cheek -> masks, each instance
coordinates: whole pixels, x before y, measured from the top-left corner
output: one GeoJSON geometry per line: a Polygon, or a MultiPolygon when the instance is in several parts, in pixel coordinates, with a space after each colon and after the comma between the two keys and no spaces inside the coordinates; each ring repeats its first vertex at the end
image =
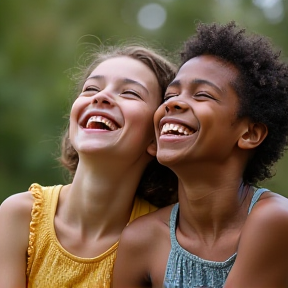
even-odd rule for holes
{"type": "Polygon", "coordinates": [[[163,102],[163,104],[159,106],[159,108],[155,111],[153,119],[154,125],[156,130],[159,126],[160,121],[165,115],[165,105],[163,102]]]}
{"type": "Polygon", "coordinates": [[[73,141],[73,140],[76,135],[78,127],[78,119],[79,111],[80,111],[77,99],[76,100],[73,104],[70,111],[69,124],[69,136],[72,143],[73,141]]]}
{"type": "Polygon", "coordinates": [[[70,117],[69,130],[69,136],[71,144],[75,147],[75,141],[74,141],[77,136],[77,126],[75,122],[76,121],[71,120],[71,119],[70,117]]]}
{"type": "Polygon", "coordinates": [[[81,102],[79,98],[77,98],[74,102],[71,107],[70,114],[70,122],[73,121],[77,121],[77,118],[80,112],[81,102]]]}
{"type": "Polygon", "coordinates": [[[147,141],[151,141],[155,136],[153,122],[153,118],[154,112],[149,109],[142,109],[140,113],[139,109],[137,114],[133,113],[133,117],[132,124],[130,127],[131,131],[131,133],[129,133],[130,137],[129,136],[131,142],[134,143],[138,143],[137,145],[141,144],[142,141],[143,145],[147,141]]]}
{"type": "Polygon", "coordinates": [[[154,132],[153,117],[154,113],[148,112],[142,115],[144,117],[141,119],[139,119],[137,127],[134,128],[137,129],[137,134],[141,134],[146,135],[149,137],[154,136],[154,132]]]}

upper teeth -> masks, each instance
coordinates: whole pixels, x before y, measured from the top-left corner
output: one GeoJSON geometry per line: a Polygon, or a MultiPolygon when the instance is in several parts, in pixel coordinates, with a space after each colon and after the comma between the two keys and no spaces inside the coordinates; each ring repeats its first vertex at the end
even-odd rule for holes
{"type": "Polygon", "coordinates": [[[86,125],[86,128],[88,128],[90,123],[92,122],[96,122],[103,123],[107,126],[113,131],[118,129],[118,127],[112,122],[108,119],[102,116],[91,116],[88,121],[86,125]]]}
{"type": "Polygon", "coordinates": [[[161,135],[166,134],[170,131],[176,131],[180,134],[187,135],[191,135],[195,132],[193,131],[192,131],[188,128],[182,125],[178,124],[173,124],[165,123],[162,128],[161,133],[161,135]]]}

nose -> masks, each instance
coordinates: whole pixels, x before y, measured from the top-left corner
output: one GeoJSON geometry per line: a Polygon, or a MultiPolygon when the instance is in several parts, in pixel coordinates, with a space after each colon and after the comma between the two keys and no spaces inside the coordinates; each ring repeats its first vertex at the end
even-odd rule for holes
{"type": "Polygon", "coordinates": [[[189,105],[185,102],[181,101],[174,99],[176,100],[172,99],[174,100],[167,101],[165,107],[166,114],[167,113],[172,112],[176,112],[181,113],[187,111],[189,109],[189,105]]]}
{"type": "Polygon", "coordinates": [[[91,104],[97,104],[99,106],[114,106],[114,100],[112,95],[107,95],[109,94],[102,91],[100,91],[91,98],[91,104]]]}

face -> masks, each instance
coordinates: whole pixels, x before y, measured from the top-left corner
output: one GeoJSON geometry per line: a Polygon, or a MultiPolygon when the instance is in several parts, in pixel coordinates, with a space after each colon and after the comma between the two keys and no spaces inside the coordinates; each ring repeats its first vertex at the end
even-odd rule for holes
{"type": "Polygon", "coordinates": [[[171,167],[180,163],[196,163],[200,161],[216,162],[220,163],[229,159],[233,154],[239,138],[247,127],[247,122],[241,120],[237,120],[238,98],[236,93],[231,84],[237,75],[237,69],[231,65],[221,61],[215,57],[206,55],[193,58],[184,64],[179,71],[176,77],[168,87],[165,96],[165,101],[158,109],[155,114],[154,119],[157,143],[157,158],[160,163],[171,167]]]}
{"type": "Polygon", "coordinates": [[[90,75],[84,84],[82,92],[75,101],[71,109],[69,137],[73,146],[81,158],[81,153],[94,153],[104,155],[121,155],[124,157],[140,157],[144,154],[148,155],[147,148],[155,138],[153,126],[153,115],[155,111],[160,104],[161,98],[160,88],[156,76],[146,65],[139,61],[128,57],[115,57],[107,60],[99,64],[90,75]]]}

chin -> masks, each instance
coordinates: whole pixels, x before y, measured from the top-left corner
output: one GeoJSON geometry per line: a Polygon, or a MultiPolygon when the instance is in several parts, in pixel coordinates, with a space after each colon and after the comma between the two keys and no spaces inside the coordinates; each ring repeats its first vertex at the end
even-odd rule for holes
{"type": "Polygon", "coordinates": [[[158,162],[162,165],[169,167],[174,165],[175,164],[179,161],[179,157],[175,156],[175,153],[174,155],[170,153],[169,154],[167,153],[160,153],[158,152],[156,157],[157,157],[158,162]]]}

